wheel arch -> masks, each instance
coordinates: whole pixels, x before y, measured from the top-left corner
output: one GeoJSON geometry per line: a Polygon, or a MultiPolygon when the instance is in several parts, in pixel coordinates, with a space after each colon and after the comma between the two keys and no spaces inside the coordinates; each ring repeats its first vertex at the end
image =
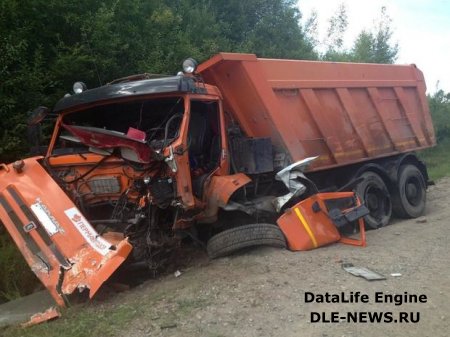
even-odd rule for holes
{"type": "Polygon", "coordinates": [[[381,165],[377,163],[369,163],[364,165],[359,168],[358,169],[354,175],[353,179],[356,179],[360,177],[363,173],[368,172],[372,172],[378,174],[388,188],[389,192],[393,192],[395,182],[393,180],[387,169],[381,165]]]}
{"type": "Polygon", "coordinates": [[[400,169],[400,167],[407,164],[411,164],[417,167],[423,175],[426,186],[427,187],[432,183],[429,179],[428,171],[425,163],[419,159],[415,153],[409,153],[402,155],[399,159],[397,163],[396,170],[396,180],[395,180],[397,183],[399,176],[398,176],[400,169]]]}

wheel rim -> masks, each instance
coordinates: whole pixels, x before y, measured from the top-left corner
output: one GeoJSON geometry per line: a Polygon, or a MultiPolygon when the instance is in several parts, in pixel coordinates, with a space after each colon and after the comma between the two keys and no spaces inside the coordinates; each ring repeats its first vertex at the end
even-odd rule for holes
{"type": "Polygon", "coordinates": [[[410,177],[405,183],[404,187],[404,191],[407,201],[413,206],[418,206],[421,202],[423,198],[423,191],[422,184],[419,178],[414,176],[415,177],[410,177]]]}
{"type": "Polygon", "coordinates": [[[384,191],[375,185],[370,185],[372,186],[368,186],[365,192],[364,198],[366,205],[370,211],[370,215],[378,221],[382,219],[386,215],[388,214],[389,210],[389,199],[386,195],[384,191]]]}

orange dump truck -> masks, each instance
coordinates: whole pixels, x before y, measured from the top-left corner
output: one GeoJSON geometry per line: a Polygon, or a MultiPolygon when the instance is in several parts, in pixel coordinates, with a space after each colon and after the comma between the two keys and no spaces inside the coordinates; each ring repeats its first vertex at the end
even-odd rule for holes
{"type": "MultiPolygon", "coordinates": [[[[293,224],[289,214],[297,215],[306,230],[301,241],[316,246],[321,239],[312,233],[314,219],[332,219],[335,225],[351,225],[365,214],[365,225],[374,228],[386,225],[393,211],[402,217],[417,217],[424,211],[428,178],[426,167],[412,151],[434,146],[435,139],[426,100],[424,78],[416,66],[357,64],[258,59],[254,55],[220,53],[197,67],[195,60],[187,59],[183,64],[184,72],[175,76],[157,77],[145,74],[121,78],[101,87],[89,89],[81,82],[74,83],[73,92],[58,101],[52,110],[42,107],[35,110],[29,121],[30,135],[38,135],[40,122],[45,118],[55,117],[55,126],[52,138],[45,153],[10,164],[0,164],[0,218],[33,270],[59,304],[64,305],[73,291],[88,289],[91,297],[120,265],[144,265],[154,272],[162,269],[181,243],[187,240],[206,243],[210,257],[221,256],[247,246],[262,244],[285,247],[286,239],[280,229],[293,224]],[[342,206],[329,206],[343,196],[342,206]],[[359,199],[365,204],[365,213],[359,204],[359,199]]],[[[339,240],[339,233],[333,227],[326,239],[339,240]]],[[[289,246],[293,248],[288,232],[284,230],[289,246]]]]}

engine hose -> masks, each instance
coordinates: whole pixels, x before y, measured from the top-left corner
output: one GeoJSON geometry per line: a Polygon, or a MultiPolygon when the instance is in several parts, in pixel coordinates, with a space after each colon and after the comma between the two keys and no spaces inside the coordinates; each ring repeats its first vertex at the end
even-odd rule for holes
{"type": "Polygon", "coordinates": [[[91,172],[97,168],[105,161],[110,157],[112,156],[110,155],[111,156],[106,156],[104,157],[90,169],[80,176],[69,181],[62,180],[67,184],[71,184],[76,182],[90,174],[91,172]]]}
{"type": "Polygon", "coordinates": [[[169,118],[169,119],[166,123],[165,128],[164,139],[163,143],[162,148],[165,148],[167,144],[166,143],[168,139],[168,135],[169,127],[171,123],[174,119],[182,117],[182,115],[180,114],[176,114],[169,118]]]}

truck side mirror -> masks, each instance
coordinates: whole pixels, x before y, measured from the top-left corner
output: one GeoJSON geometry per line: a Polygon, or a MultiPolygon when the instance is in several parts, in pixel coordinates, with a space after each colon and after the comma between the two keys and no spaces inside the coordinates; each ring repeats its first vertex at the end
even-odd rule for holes
{"type": "Polygon", "coordinates": [[[40,106],[36,108],[30,113],[28,118],[27,121],[28,126],[33,126],[38,124],[41,123],[44,118],[48,115],[50,111],[49,108],[48,108],[44,106],[40,106]]]}
{"type": "Polygon", "coordinates": [[[44,152],[40,145],[42,136],[40,123],[41,123],[43,119],[47,116],[50,111],[47,107],[39,106],[30,113],[27,121],[27,138],[30,148],[30,153],[33,155],[42,155],[44,152]]]}

